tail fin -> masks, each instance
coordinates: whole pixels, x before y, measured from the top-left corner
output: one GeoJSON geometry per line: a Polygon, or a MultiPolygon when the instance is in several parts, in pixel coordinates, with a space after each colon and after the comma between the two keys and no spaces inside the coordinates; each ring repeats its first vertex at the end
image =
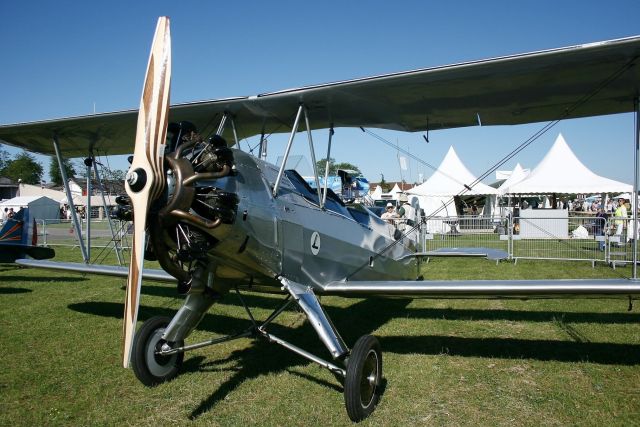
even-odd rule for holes
{"type": "Polygon", "coordinates": [[[0,263],[15,262],[16,259],[23,258],[27,255],[38,260],[51,258],[55,256],[55,252],[50,248],[37,246],[37,228],[35,219],[30,219],[28,208],[23,208],[15,214],[14,217],[7,220],[0,231],[0,245],[2,248],[0,251],[0,263]]]}
{"type": "Polygon", "coordinates": [[[28,230],[25,230],[24,224],[25,224],[24,218],[26,214],[28,218],[27,208],[23,208],[15,214],[13,218],[8,218],[0,231],[0,243],[27,244],[28,240],[28,230]]]}

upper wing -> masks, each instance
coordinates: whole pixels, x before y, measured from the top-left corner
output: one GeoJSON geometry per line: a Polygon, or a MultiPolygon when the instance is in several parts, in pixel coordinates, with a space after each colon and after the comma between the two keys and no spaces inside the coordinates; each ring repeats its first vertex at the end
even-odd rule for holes
{"type": "MultiPolygon", "coordinates": [[[[303,102],[309,111],[311,129],[364,126],[406,131],[432,130],[477,125],[506,125],[634,111],[634,99],[640,91],[640,36],[628,38],[392,74],[287,90],[254,96],[197,102],[171,106],[170,121],[190,120],[201,130],[209,129],[225,111],[233,114],[239,138],[289,131],[299,104],[303,102]]],[[[89,148],[107,155],[131,153],[135,136],[137,110],[118,112],[55,120],[0,126],[0,141],[44,154],[53,154],[52,139],[56,135],[67,157],[86,155],[89,148]]]]}

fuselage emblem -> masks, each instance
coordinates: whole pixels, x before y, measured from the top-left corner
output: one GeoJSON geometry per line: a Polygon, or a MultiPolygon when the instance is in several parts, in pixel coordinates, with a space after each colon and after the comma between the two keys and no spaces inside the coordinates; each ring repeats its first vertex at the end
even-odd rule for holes
{"type": "Polygon", "coordinates": [[[317,231],[312,233],[310,241],[311,249],[311,251],[313,255],[317,255],[319,253],[320,249],[320,236],[318,232],[317,231]]]}

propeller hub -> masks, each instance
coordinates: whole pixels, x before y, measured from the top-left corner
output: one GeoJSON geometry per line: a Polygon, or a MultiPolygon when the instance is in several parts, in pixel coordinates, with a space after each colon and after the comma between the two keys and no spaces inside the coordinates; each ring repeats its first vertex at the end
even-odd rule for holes
{"type": "Polygon", "coordinates": [[[145,170],[141,168],[136,169],[128,172],[126,176],[126,180],[130,187],[132,191],[137,192],[141,191],[144,188],[147,181],[147,175],[145,170]]]}

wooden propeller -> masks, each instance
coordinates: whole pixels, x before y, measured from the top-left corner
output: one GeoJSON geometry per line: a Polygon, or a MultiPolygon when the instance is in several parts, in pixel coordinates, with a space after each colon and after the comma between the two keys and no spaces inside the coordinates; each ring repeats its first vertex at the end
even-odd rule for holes
{"type": "Polygon", "coordinates": [[[125,181],[125,186],[133,207],[134,229],[127,285],[123,329],[123,367],[128,367],[130,361],[139,304],[143,265],[146,221],[149,207],[153,201],[161,195],[165,185],[163,161],[168,119],[171,69],[171,51],[169,17],[159,17],[153,41],[140,104],[133,160],[125,181]]]}

